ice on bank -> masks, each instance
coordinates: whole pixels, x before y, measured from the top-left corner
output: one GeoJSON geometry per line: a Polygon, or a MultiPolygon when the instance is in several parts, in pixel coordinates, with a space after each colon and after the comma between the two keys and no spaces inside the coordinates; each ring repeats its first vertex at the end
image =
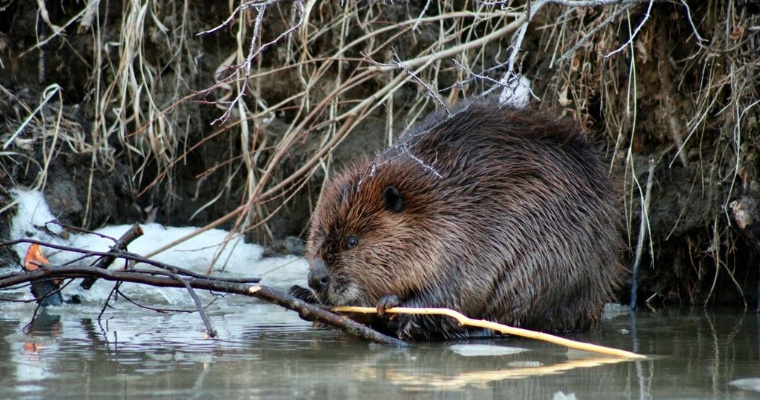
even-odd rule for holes
{"type": "MultiPolygon", "coordinates": [[[[286,287],[292,284],[304,284],[307,271],[307,262],[303,257],[290,256],[266,258],[262,256],[263,250],[261,246],[244,242],[241,236],[230,239],[228,230],[212,229],[201,233],[167,250],[150,257],[154,260],[203,274],[212,261],[217,258],[212,274],[217,275],[221,273],[237,276],[262,277],[262,283],[278,287],[286,287]]],[[[57,220],[50,211],[41,192],[13,189],[11,193],[17,205],[17,212],[11,222],[10,239],[27,238],[53,244],[94,251],[108,251],[117,239],[130,229],[130,225],[107,226],[94,231],[98,235],[67,232],[53,221],[57,220]]],[[[154,223],[141,225],[144,234],[129,244],[128,250],[139,255],[147,255],[175,241],[191,234],[199,228],[192,227],[167,227],[154,223]]],[[[45,248],[44,252],[53,265],[63,265],[81,256],[81,254],[45,248]]],[[[29,246],[27,242],[13,246],[22,261],[29,246]]],[[[84,263],[91,264],[95,258],[88,258],[84,263]]]]}

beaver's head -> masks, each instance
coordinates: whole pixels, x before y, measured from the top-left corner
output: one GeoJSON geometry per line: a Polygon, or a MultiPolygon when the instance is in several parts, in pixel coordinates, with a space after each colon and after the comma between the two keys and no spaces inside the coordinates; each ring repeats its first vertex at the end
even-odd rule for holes
{"type": "Polygon", "coordinates": [[[321,302],[330,305],[351,305],[374,306],[380,297],[391,294],[404,298],[433,279],[438,256],[442,253],[430,210],[436,206],[430,203],[434,184],[419,165],[410,168],[403,160],[395,159],[380,164],[374,163],[351,167],[336,176],[326,187],[313,215],[308,246],[308,256],[310,263],[309,284],[321,302]]]}

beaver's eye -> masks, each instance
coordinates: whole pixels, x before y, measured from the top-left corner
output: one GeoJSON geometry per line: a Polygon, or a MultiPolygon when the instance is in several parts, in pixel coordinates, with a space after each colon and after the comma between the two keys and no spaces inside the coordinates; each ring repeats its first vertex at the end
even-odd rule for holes
{"type": "Polygon", "coordinates": [[[358,240],[355,236],[351,236],[347,238],[346,243],[347,248],[349,248],[349,249],[357,246],[359,241],[358,240]]]}

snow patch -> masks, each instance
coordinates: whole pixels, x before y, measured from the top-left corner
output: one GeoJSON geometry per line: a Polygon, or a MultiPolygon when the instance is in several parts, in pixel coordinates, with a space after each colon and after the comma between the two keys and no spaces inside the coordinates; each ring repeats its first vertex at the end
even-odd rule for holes
{"type": "MultiPolygon", "coordinates": [[[[263,248],[255,244],[245,243],[241,237],[229,237],[228,230],[210,229],[150,258],[163,263],[200,273],[204,273],[220,251],[212,275],[222,274],[238,277],[261,277],[263,284],[285,288],[294,284],[305,285],[308,263],[303,257],[291,256],[262,258],[263,248]]],[[[107,226],[94,231],[101,235],[73,233],[64,234],[64,229],[54,223],[55,218],[50,211],[42,193],[36,190],[28,191],[13,189],[11,193],[18,206],[16,215],[11,222],[10,239],[28,238],[59,245],[94,251],[107,252],[117,239],[130,229],[130,225],[107,226]]],[[[129,244],[128,251],[145,256],[166,245],[191,234],[200,228],[192,227],[167,227],[154,223],[141,225],[144,234],[129,244]]],[[[61,265],[73,262],[88,265],[93,262],[94,257],[83,261],[75,261],[81,254],[45,248],[44,252],[53,265],[61,265]]],[[[71,294],[79,292],[87,298],[107,295],[113,284],[103,285],[99,280],[93,288],[93,293],[78,290],[78,282],[63,291],[71,294]],[[95,290],[101,285],[105,291],[95,290]]],[[[128,285],[136,288],[140,286],[172,303],[175,296],[171,293],[180,292],[172,289],[148,287],[144,285],[128,285]]],[[[20,259],[24,258],[30,244],[23,243],[13,246],[20,259]]],[[[120,265],[118,260],[113,266],[120,265]]]]}

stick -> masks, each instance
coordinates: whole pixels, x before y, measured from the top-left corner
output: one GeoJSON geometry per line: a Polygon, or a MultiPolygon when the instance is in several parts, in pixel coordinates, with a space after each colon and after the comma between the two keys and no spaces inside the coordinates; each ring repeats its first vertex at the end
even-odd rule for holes
{"type": "MultiPolygon", "coordinates": [[[[493,330],[501,333],[543,341],[556,344],[574,349],[632,359],[643,359],[647,357],[645,356],[630,352],[597,345],[575,341],[548,334],[520,328],[511,327],[501,324],[489,321],[472,319],[454,310],[443,308],[417,308],[396,307],[385,310],[386,313],[425,315],[443,315],[451,317],[457,320],[462,326],[471,326],[493,330]]],[[[377,313],[377,309],[370,307],[362,307],[342,306],[340,307],[333,307],[331,311],[340,312],[369,313],[377,313]]]]}
{"type": "Polygon", "coordinates": [[[41,268],[33,272],[12,274],[0,277],[0,289],[41,279],[56,278],[70,278],[95,277],[109,281],[141,283],[159,287],[167,287],[184,288],[188,285],[195,289],[209,290],[250,296],[274,303],[288,309],[299,312],[304,317],[330,325],[360,338],[381,344],[407,348],[409,344],[401,340],[380,333],[347,317],[339,315],[276,290],[262,285],[253,285],[241,282],[216,278],[203,278],[183,276],[181,282],[175,278],[163,275],[165,271],[144,270],[136,269],[125,271],[108,270],[86,266],[59,266],[61,267],[41,268]]]}
{"type": "Polygon", "coordinates": [[[301,300],[265,286],[261,285],[255,285],[248,290],[248,294],[255,297],[272,302],[288,309],[298,311],[301,316],[328,324],[335,327],[339,328],[352,335],[381,344],[390,345],[398,347],[408,347],[409,344],[399,339],[382,334],[370,328],[347,317],[305,302],[301,300]]]}
{"type": "Polygon", "coordinates": [[[650,197],[653,179],[655,164],[654,159],[650,159],[649,162],[648,175],[645,192],[641,204],[641,209],[639,233],[632,274],[630,309],[636,310],[638,278],[641,258],[643,251],[643,246],[649,226],[648,214],[650,202],[650,197]]]}
{"type": "MultiPolygon", "coordinates": [[[[127,247],[127,245],[137,238],[143,235],[143,231],[138,223],[135,223],[128,231],[123,234],[111,248],[111,251],[116,253],[101,258],[93,267],[107,269],[114,261],[118,252],[125,251],[127,247]]],[[[98,278],[90,277],[82,280],[79,286],[88,291],[98,278]]]]}
{"type": "MultiPolygon", "coordinates": [[[[125,252],[117,252],[117,256],[126,260],[130,260],[136,263],[144,263],[171,272],[186,276],[211,280],[220,280],[229,282],[244,283],[258,283],[261,278],[219,278],[197,273],[168,264],[153,260],[136,254],[125,252]]],[[[29,239],[19,239],[0,243],[0,248],[13,245],[19,243],[25,243],[38,244],[44,247],[84,254],[85,256],[79,259],[95,256],[106,257],[112,255],[114,251],[106,252],[92,251],[68,246],[58,245],[37,240],[29,239]]],[[[4,275],[0,275],[0,280],[17,275],[14,273],[4,275]]],[[[62,268],[61,266],[55,266],[56,270],[62,268]]],[[[90,275],[81,275],[87,277],[93,277],[90,275]]]]}

